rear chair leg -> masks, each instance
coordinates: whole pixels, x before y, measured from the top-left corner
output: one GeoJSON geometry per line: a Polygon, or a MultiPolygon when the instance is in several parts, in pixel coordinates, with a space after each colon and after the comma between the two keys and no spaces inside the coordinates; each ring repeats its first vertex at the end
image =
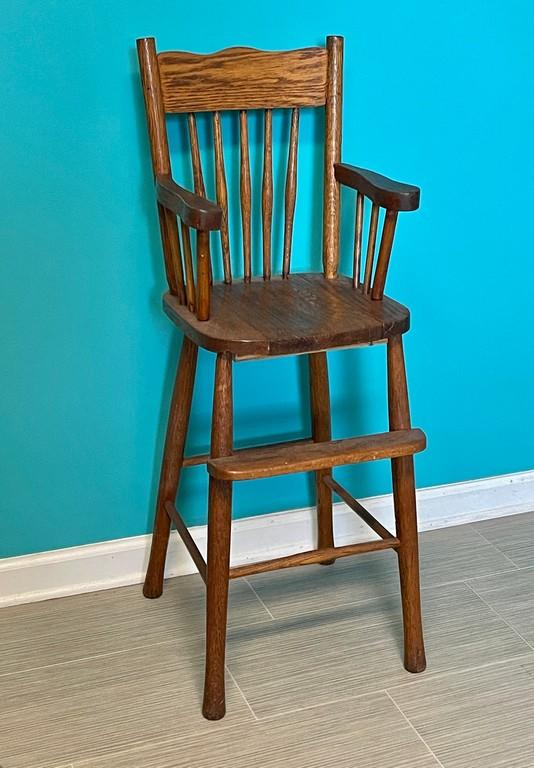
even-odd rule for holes
{"type": "MultiPolygon", "coordinates": [[[[426,666],[420,598],[417,522],[413,456],[392,459],[392,474],[397,536],[401,542],[398,550],[404,633],[404,667],[411,672],[422,672],[426,666]]],[[[387,351],[389,416],[390,430],[410,429],[410,414],[402,340],[400,335],[389,339],[387,351]]]]}
{"type": "Polygon", "coordinates": [[[168,420],[164,451],[162,462],[150,557],[143,589],[144,596],[148,598],[157,598],[162,594],[165,563],[170,531],[171,522],[165,510],[165,502],[170,501],[175,502],[183,460],[184,447],[188,427],[198,353],[198,348],[188,337],[184,337],[177,371],[168,420]]]}
{"type": "MultiPolygon", "coordinates": [[[[308,355],[309,367],[312,426],[312,436],[315,442],[331,441],[331,425],[330,402],[328,372],[326,351],[308,355]]],[[[332,477],[332,473],[329,469],[317,471],[315,475],[317,512],[318,548],[329,548],[334,546],[332,506],[332,490],[324,484],[323,477],[332,477]]],[[[336,561],[334,559],[321,563],[325,565],[331,564],[336,561]]]]}
{"type": "MultiPolygon", "coordinates": [[[[204,698],[202,712],[206,719],[217,720],[225,715],[225,657],[230,556],[232,489],[232,482],[217,480],[210,477],[209,486],[208,519],[206,643],[204,698]]],[[[233,439],[232,386],[232,359],[228,353],[220,353],[217,358],[212,423],[211,456],[216,458],[231,454],[233,439]]]]}

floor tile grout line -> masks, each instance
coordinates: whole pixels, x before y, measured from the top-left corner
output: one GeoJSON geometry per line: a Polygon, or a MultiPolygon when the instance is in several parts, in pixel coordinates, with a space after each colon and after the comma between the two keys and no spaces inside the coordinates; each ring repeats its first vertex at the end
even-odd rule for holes
{"type": "Polygon", "coordinates": [[[490,545],[499,553],[518,569],[519,569],[519,565],[510,557],[504,552],[495,544],[485,537],[477,528],[473,527],[473,529],[478,536],[486,543],[490,545]]]}
{"type": "Polygon", "coordinates": [[[444,768],[444,766],[437,756],[427,743],[419,732],[387,690],[385,690],[385,694],[397,710],[408,725],[413,731],[426,748],[431,756],[435,759],[436,763],[441,767],[439,768],[444,768]]]}
{"type": "Polygon", "coordinates": [[[488,608],[520,638],[530,649],[534,651],[534,646],[521,635],[521,633],[509,622],[488,602],[466,581],[465,584],[488,608]]]}
{"type": "Polygon", "coordinates": [[[251,713],[255,721],[258,722],[259,720],[251,705],[245,695],[234,676],[227,665],[225,665],[226,671],[236,687],[244,701],[251,713]]]}
{"type": "Polygon", "coordinates": [[[275,620],[276,618],[262,599],[254,587],[246,577],[244,581],[250,588],[256,597],[259,602],[266,611],[272,620],[275,620]]]}
{"type": "Polygon", "coordinates": [[[285,710],[279,713],[262,716],[257,716],[258,722],[263,722],[272,720],[289,715],[322,707],[323,706],[330,706],[337,703],[381,694],[398,688],[415,687],[422,684],[426,681],[467,673],[474,672],[483,669],[495,667],[506,664],[519,662],[527,657],[533,656],[533,652],[526,648],[523,653],[506,658],[477,665],[458,669],[451,669],[433,672],[427,668],[427,672],[424,676],[416,675],[412,675],[413,679],[408,680],[405,682],[393,683],[386,688],[374,689],[361,694],[349,695],[343,695],[338,698],[301,707],[285,710]]]}
{"type": "MultiPolygon", "coordinates": [[[[135,646],[123,647],[117,650],[104,653],[98,653],[83,657],[77,657],[73,659],[68,659],[38,666],[19,669],[0,673],[0,679],[6,677],[22,674],[28,672],[34,672],[52,667],[73,664],[101,658],[105,658],[130,652],[165,645],[175,644],[178,642],[176,638],[135,646]]],[[[270,624],[271,620],[261,619],[257,621],[249,622],[242,624],[233,624],[228,627],[229,632],[235,630],[262,624],[270,624]]],[[[186,636],[185,641],[191,641],[204,637],[203,633],[194,635],[186,636]]],[[[197,658],[195,653],[191,658],[197,658]]]]}

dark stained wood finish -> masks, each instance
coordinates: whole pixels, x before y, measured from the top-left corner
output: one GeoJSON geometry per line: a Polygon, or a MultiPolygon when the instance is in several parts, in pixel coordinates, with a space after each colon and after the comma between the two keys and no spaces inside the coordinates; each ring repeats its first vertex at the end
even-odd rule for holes
{"type": "Polygon", "coordinates": [[[343,47],[343,38],[330,35],[327,39],[328,62],[325,137],[324,190],[323,215],[323,266],[325,276],[330,279],[337,275],[339,266],[339,240],[340,196],[339,185],[335,176],[335,164],[340,162],[341,146],[342,95],[343,47]]]}
{"type": "Polygon", "coordinates": [[[156,192],[158,201],[166,208],[179,216],[184,224],[198,230],[220,230],[222,219],[222,211],[218,205],[181,187],[174,182],[169,175],[156,175],[156,192]]]}
{"type": "Polygon", "coordinates": [[[360,283],[361,260],[362,248],[363,228],[364,198],[362,194],[358,192],[356,200],[355,230],[354,245],[353,270],[353,287],[358,287],[360,283]]]}
{"type": "Polygon", "coordinates": [[[325,280],[322,275],[298,273],[285,280],[275,277],[268,281],[257,279],[248,284],[234,282],[232,286],[217,284],[213,285],[211,301],[211,319],[207,322],[198,322],[175,297],[168,294],[164,297],[164,309],[177,325],[200,345],[214,352],[226,350],[241,356],[269,356],[309,352],[364,343],[373,343],[407,330],[409,326],[409,310],[386,296],[382,302],[375,302],[360,292],[353,290],[351,278],[341,276],[334,280],[325,280]]]}
{"type": "Polygon", "coordinates": [[[197,362],[198,347],[186,336],[183,341],[170,408],[162,463],[150,557],[143,589],[144,596],[148,598],[157,598],[162,594],[165,562],[170,530],[170,521],[165,508],[167,502],[174,504],[177,492],[183,461],[184,446],[188,428],[197,362]]]}
{"type": "Polygon", "coordinates": [[[162,52],[158,57],[164,106],[166,113],[301,107],[315,107],[325,105],[327,56],[324,48],[309,48],[281,52],[263,51],[252,48],[236,47],[205,55],[183,52],[162,52]]]}
{"type": "MultiPolygon", "coordinates": [[[[169,518],[176,528],[181,537],[203,580],[206,584],[207,578],[207,565],[202,555],[184,522],[181,516],[172,502],[169,501],[165,503],[165,510],[169,518]]],[[[185,466],[184,462],[181,466],[185,466]]]]}
{"type": "Polygon", "coordinates": [[[282,274],[284,278],[288,277],[290,269],[290,265],[294,216],[296,197],[297,172],[298,131],[299,119],[299,112],[297,108],[292,110],[286,181],[285,196],[285,213],[284,236],[283,259],[283,269],[282,274]]]}
{"type": "Polygon", "coordinates": [[[187,227],[182,220],[181,227],[182,241],[183,247],[185,266],[187,307],[190,312],[194,312],[196,305],[195,284],[191,249],[190,234],[188,227],[187,227]]]}
{"type": "Polygon", "coordinates": [[[363,285],[363,289],[366,294],[369,294],[370,290],[377,234],[379,211],[379,206],[373,202],[371,211],[370,224],[366,256],[365,271],[363,285]]]}
{"type": "MultiPolygon", "coordinates": [[[[230,551],[232,487],[230,483],[210,477],[209,488],[208,520],[207,569],[206,645],[205,682],[202,714],[209,720],[218,720],[225,715],[225,654],[230,551]]],[[[211,457],[215,459],[228,455],[232,452],[233,434],[232,362],[229,353],[222,353],[217,356],[211,439],[211,457]]]]}
{"type": "Polygon", "coordinates": [[[409,310],[384,295],[398,211],[413,210],[419,205],[419,189],[341,162],[343,38],[330,36],[325,46],[277,53],[237,47],[207,55],[177,52],[157,53],[152,37],[137,41],[168,289],[164,297],[164,310],[185,335],[169,416],[150,559],[144,589],[146,597],[158,597],[162,590],[165,558],[172,519],[207,585],[205,686],[202,712],[206,718],[216,720],[225,714],[224,667],[229,578],[313,563],[328,564],[341,557],[392,548],[398,552],[403,609],[406,669],[420,672],[425,665],[420,606],[413,454],[426,446],[423,432],[411,429],[401,336],[409,327],[409,310]],[[230,568],[232,482],[304,471],[315,472],[318,528],[317,550],[230,568]],[[309,354],[312,437],[232,451],[232,361],[290,354],[309,354]],[[332,441],[326,350],[387,342],[390,432],[332,441]],[[325,106],[324,159],[323,190],[323,274],[290,273],[296,192],[299,108],[325,106]],[[395,537],[331,476],[334,466],[391,458],[396,522],[395,537]],[[217,354],[210,455],[183,457],[199,345],[217,354]],[[181,468],[206,463],[209,474],[208,550],[206,563],[174,505],[181,468]],[[284,202],[285,223],[281,274],[273,277],[272,228],[274,203],[272,109],[291,109],[291,124],[284,202]],[[258,278],[252,274],[252,191],[247,114],[251,108],[265,111],[261,213],[263,241],[262,274],[258,278]],[[177,185],[171,175],[165,112],[182,112],[187,115],[195,192],[177,185]],[[334,546],[331,493],[335,492],[382,538],[378,541],[334,546]],[[339,275],[340,184],[357,190],[353,277],[339,275]],[[229,201],[225,168],[221,112],[225,110],[234,110],[239,127],[240,172],[238,200],[229,201]],[[206,198],[207,165],[199,146],[196,112],[213,112],[216,204],[206,198]],[[228,212],[241,205],[244,281],[232,279],[228,212]],[[212,282],[209,232],[220,230],[224,283],[212,282]],[[366,242],[365,197],[372,203],[366,242]],[[381,219],[383,223],[375,268],[374,264],[381,219]],[[192,253],[190,229],[196,232],[192,253]],[[365,247],[366,261],[363,278],[361,272],[365,247]]]}
{"type": "MultiPolygon", "coordinates": [[[[257,445],[253,447],[236,449],[232,451],[232,455],[242,454],[251,450],[255,450],[259,447],[266,447],[268,446],[272,448],[292,445],[296,446],[305,445],[315,441],[311,438],[301,438],[290,441],[285,441],[282,443],[276,443],[257,445]]],[[[210,454],[198,454],[187,457],[184,457],[183,464],[184,467],[195,466],[206,464],[210,458],[210,454]]]]}
{"type": "MultiPolygon", "coordinates": [[[[312,433],[314,442],[329,442],[331,438],[331,415],[327,356],[326,352],[319,352],[308,356],[309,368],[312,433]]],[[[332,492],[323,481],[331,477],[331,469],[316,471],[315,478],[317,513],[317,530],[318,534],[317,545],[319,549],[330,548],[334,546],[332,510],[332,492]]]]}
{"type": "Polygon", "coordinates": [[[223,146],[221,118],[219,112],[214,112],[213,117],[214,143],[216,188],[217,203],[221,209],[222,214],[220,227],[224,277],[224,282],[228,284],[232,283],[232,272],[231,268],[228,223],[228,198],[223,146]]]}
{"type": "Polygon", "coordinates": [[[376,268],[370,297],[374,300],[382,300],[384,294],[385,284],[393,242],[397,219],[397,211],[387,210],[385,217],[376,268]]]}
{"type": "Polygon", "coordinates": [[[272,227],[273,193],[272,154],[272,110],[268,108],[265,112],[264,135],[264,150],[263,169],[262,192],[262,223],[263,245],[263,276],[265,280],[269,280],[271,276],[272,227]]]}
{"type": "Polygon", "coordinates": [[[197,320],[204,321],[208,320],[210,313],[210,263],[209,234],[206,230],[197,232],[197,281],[196,304],[197,320]]]}
{"type": "Polygon", "coordinates": [[[250,282],[251,278],[251,186],[247,112],[243,110],[240,114],[240,185],[243,247],[244,271],[244,278],[245,282],[250,282]]]}
{"type": "Polygon", "coordinates": [[[346,186],[354,188],[382,207],[397,211],[413,211],[419,207],[420,191],[416,186],[394,181],[386,177],[371,171],[346,164],[335,162],[335,176],[338,181],[346,186]]]}
{"type": "MultiPolygon", "coordinates": [[[[404,665],[409,672],[422,672],[426,666],[421,610],[418,558],[418,543],[415,486],[413,460],[412,456],[393,458],[392,465],[393,490],[396,524],[396,533],[401,543],[398,551],[404,630],[404,665]]],[[[411,425],[402,339],[401,335],[389,339],[387,351],[389,423],[392,431],[409,429],[411,425]]]]}
{"type": "Polygon", "coordinates": [[[317,564],[330,564],[338,558],[388,549],[396,549],[400,543],[398,539],[393,537],[386,540],[371,541],[335,547],[313,550],[257,563],[251,563],[231,568],[230,573],[231,579],[298,566],[317,564]]]}
{"type": "Polygon", "coordinates": [[[279,475],[320,470],[338,466],[401,456],[410,456],[426,447],[425,433],[418,429],[406,429],[396,431],[310,444],[300,447],[291,446],[274,449],[269,447],[250,450],[239,456],[229,456],[224,458],[210,459],[207,466],[211,476],[223,480],[239,481],[271,477],[279,475]]]}
{"type": "Polygon", "coordinates": [[[344,489],[340,484],[331,477],[325,477],[323,482],[343,500],[368,526],[384,540],[396,538],[373,516],[372,516],[364,506],[344,489]]]}

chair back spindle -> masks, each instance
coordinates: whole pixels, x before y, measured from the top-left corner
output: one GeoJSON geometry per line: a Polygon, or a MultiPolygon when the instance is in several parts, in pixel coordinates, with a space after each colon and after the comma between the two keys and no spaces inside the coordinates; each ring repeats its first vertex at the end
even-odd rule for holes
{"type": "Polygon", "coordinates": [[[244,274],[244,282],[250,282],[251,278],[251,184],[249,150],[248,127],[248,118],[246,110],[241,110],[239,114],[240,132],[240,185],[241,207],[243,250],[244,274]]]}
{"type": "Polygon", "coordinates": [[[264,145],[263,168],[262,193],[262,223],[263,245],[263,276],[264,280],[270,280],[271,276],[272,229],[273,195],[272,149],[272,109],[266,109],[264,119],[264,145]]]}

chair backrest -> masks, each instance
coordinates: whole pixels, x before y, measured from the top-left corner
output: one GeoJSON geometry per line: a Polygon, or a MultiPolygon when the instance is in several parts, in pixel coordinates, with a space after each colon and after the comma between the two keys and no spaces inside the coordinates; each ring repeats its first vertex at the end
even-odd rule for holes
{"type": "MultiPolygon", "coordinates": [[[[247,110],[264,110],[264,134],[262,186],[263,279],[270,280],[272,269],[273,172],[272,127],[272,110],[287,109],[291,111],[284,207],[284,231],[282,277],[289,276],[296,193],[299,117],[299,108],[316,107],[325,108],[323,223],[323,265],[325,277],[330,278],[337,276],[339,260],[339,185],[334,174],[334,164],[340,161],[343,38],[330,35],[325,46],[278,52],[239,47],[204,55],[182,52],[156,52],[155,39],[146,37],[137,42],[149,129],[154,175],[168,175],[171,171],[165,114],[187,113],[195,194],[205,197],[205,185],[197,129],[196,112],[212,112],[213,129],[216,197],[223,214],[220,236],[225,282],[232,282],[228,222],[228,197],[224,158],[221,113],[228,110],[238,112],[240,157],[240,197],[243,257],[243,277],[246,282],[252,278],[251,239],[251,180],[247,110]]],[[[171,291],[182,296],[191,305],[194,301],[193,292],[187,296],[187,281],[194,281],[189,230],[182,225],[182,249],[175,220],[160,206],[160,218],[167,275],[171,291]],[[186,269],[182,265],[182,250],[186,269]]]]}

